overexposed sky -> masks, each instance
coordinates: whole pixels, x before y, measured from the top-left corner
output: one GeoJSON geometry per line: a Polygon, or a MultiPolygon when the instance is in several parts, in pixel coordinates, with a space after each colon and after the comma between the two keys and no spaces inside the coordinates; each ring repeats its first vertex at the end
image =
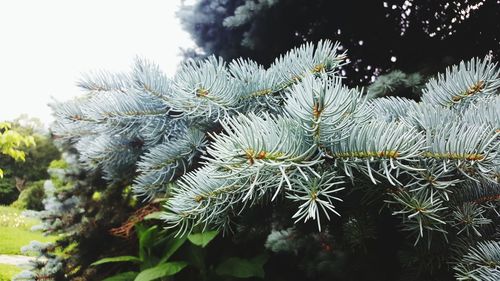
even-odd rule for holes
{"type": "Polygon", "coordinates": [[[47,105],[53,97],[58,100],[67,100],[82,93],[75,85],[83,73],[101,69],[113,71],[128,71],[136,55],[157,62],[169,77],[173,75],[177,66],[181,59],[179,48],[195,46],[188,34],[181,29],[179,21],[175,16],[181,1],[177,0],[0,0],[0,121],[13,119],[23,113],[39,118],[46,123],[51,122],[50,109],[47,105]]]}

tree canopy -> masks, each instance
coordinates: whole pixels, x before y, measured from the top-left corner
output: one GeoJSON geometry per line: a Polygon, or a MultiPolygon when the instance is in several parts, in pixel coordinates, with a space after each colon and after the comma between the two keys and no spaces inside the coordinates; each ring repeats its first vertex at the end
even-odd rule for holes
{"type": "Polygon", "coordinates": [[[239,57],[247,57],[268,66],[275,57],[287,50],[306,41],[315,42],[322,39],[328,39],[341,42],[341,47],[349,50],[350,63],[344,67],[344,74],[352,86],[372,82],[374,77],[389,70],[398,69],[408,72],[425,71],[432,74],[448,65],[477,56],[482,57],[488,53],[496,55],[500,49],[500,3],[494,0],[425,1],[409,1],[395,0],[373,1],[353,0],[349,1],[327,0],[199,0],[193,6],[185,5],[179,14],[185,29],[192,34],[195,41],[204,53],[217,55],[229,60],[239,57]]]}
{"type": "Polygon", "coordinates": [[[5,176],[0,183],[0,204],[11,204],[18,196],[20,191],[26,188],[27,185],[37,181],[44,180],[48,178],[47,168],[52,160],[60,158],[60,152],[54,144],[50,136],[43,127],[39,119],[22,116],[10,122],[5,124],[1,133],[0,140],[0,144],[3,143],[2,151],[6,151],[9,156],[4,155],[0,155],[0,166],[2,170],[1,176],[5,176]]]}
{"type": "Polygon", "coordinates": [[[60,153],[54,144],[48,132],[44,132],[43,124],[38,119],[34,118],[30,118],[21,116],[10,123],[15,132],[20,136],[29,136],[27,140],[23,141],[33,144],[36,143],[36,145],[27,145],[17,150],[22,156],[23,163],[20,163],[7,158],[0,158],[0,166],[4,167],[12,177],[17,177],[29,181],[34,181],[48,178],[47,169],[51,161],[60,158],[60,153]]]}
{"type": "MultiPolygon", "coordinates": [[[[35,146],[35,139],[31,136],[23,135],[15,130],[11,130],[11,124],[6,122],[0,122],[0,154],[8,156],[12,158],[16,161],[25,161],[25,153],[22,149],[23,145],[25,147],[35,146]]],[[[0,177],[4,177],[4,172],[0,167],[0,177]]]]}

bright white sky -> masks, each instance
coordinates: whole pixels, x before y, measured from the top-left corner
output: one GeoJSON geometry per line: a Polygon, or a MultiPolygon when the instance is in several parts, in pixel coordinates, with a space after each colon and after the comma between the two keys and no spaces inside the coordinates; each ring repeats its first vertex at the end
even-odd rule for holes
{"type": "Polygon", "coordinates": [[[180,47],[194,47],[189,35],[181,29],[179,21],[175,16],[180,4],[181,0],[9,0],[0,0],[0,121],[13,119],[23,113],[42,119],[46,124],[52,120],[47,104],[53,97],[58,100],[67,100],[81,93],[75,85],[83,73],[101,69],[113,71],[128,71],[136,55],[156,62],[169,76],[173,75],[180,60],[180,47]]]}

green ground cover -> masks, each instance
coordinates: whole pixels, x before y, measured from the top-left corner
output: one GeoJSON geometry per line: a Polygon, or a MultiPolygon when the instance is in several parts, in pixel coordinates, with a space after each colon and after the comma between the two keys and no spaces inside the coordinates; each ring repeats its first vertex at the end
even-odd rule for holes
{"type": "Polygon", "coordinates": [[[51,242],[56,240],[56,236],[45,236],[39,231],[35,232],[31,231],[31,227],[39,223],[36,219],[21,217],[21,211],[12,207],[0,206],[0,254],[17,255],[21,255],[20,247],[29,244],[30,241],[35,240],[42,242],[51,242]]]}
{"type": "Polygon", "coordinates": [[[0,281],[11,281],[12,277],[22,271],[23,270],[18,267],[13,265],[0,264],[0,281]]]}

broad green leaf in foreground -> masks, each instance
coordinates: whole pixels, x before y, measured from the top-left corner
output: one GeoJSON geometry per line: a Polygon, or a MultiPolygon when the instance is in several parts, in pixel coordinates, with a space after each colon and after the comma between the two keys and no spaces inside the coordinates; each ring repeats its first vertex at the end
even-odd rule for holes
{"type": "Polygon", "coordinates": [[[156,266],[152,268],[147,269],[139,273],[135,279],[135,281],[149,281],[154,280],[159,278],[173,275],[177,273],[186,267],[187,263],[183,262],[166,262],[168,263],[163,263],[156,266]]]}
{"type": "Polygon", "coordinates": [[[93,266],[107,263],[120,262],[138,262],[141,260],[137,257],[133,256],[116,256],[118,257],[114,257],[104,258],[99,260],[91,264],[93,266]]]}
{"type": "Polygon", "coordinates": [[[103,281],[133,281],[138,274],[138,272],[134,272],[130,271],[132,272],[126,272],[115,275],[102,280],[103,281]]]}
{"type": "Polygon", "coordinates": [[[227,259],[217,266],[216,271],[218,275],[230,276],[240,278],[246,278],[255,277],[264,278],[264,271],[263,266],[268,258],[266,255],[261,255],[251,259],[244,259],[236,257],[232,257],[227,259]]]}
{"type": "Polygon", "coordinates": [[[219,231],[215,230],[216,231],[208,231],[200,233],[196,233],[188,235],[188,238],[190,242],[198,246],[205,247],[209,244],[211,240],[212,240],[218,235],[219,231]]]}

